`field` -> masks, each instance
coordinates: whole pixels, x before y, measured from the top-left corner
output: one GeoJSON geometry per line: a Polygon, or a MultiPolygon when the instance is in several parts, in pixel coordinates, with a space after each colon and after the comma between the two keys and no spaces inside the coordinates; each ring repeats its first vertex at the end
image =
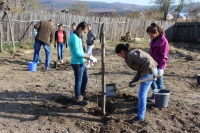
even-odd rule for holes
{"type": "MultiPolygon", "coordinates": [[[[136,132],[145,133],[166,132],[170,133],[175,132],[179,133],[186,132],[200,132],[200,88],[197,84],[197,75],[200,69],[200,65],[199,48],[191,47],[187,45],[177,44],[175,48],[171,43],[170,47],[169,60],[164,76],[164,80],[165,88],[171,91],[168,108],[158,108],[153,104],[148,102],[146,112],[145,121],[140,123],[132,124],[126,122],[135,116],[137,112],[132,111],[131,107],[136,106],[137,102],[137,94],[138,86],[132,88],[128,88],[123,91],[117,93],[116,97],[111,99],[107,99],[106,110],[106,116],[101,116],[101,48],[100,44],[95,44],[94,55],[98,60],[94,67],[88,69],[89,83],[88,81],[87,91],[91,100],[87,106],[82,106],[74,105],[72,100],[73,94],[74,79],[73,72],[69,63],[70,56],[68,48],[65,52],[65,64],[59,65],[57,69],[53,68],[53,59],[51,59],[52,68],[48,71],[44,71],[44,64],[38,66],[36,72],[32,72],[28,71],[28,63],[32,60],[33,54],[33,50],[20,50],[19,54],[0,53],[0,128],[0,133],[132,133],[136,132]]],[[[114,52],[114,48],[117,43],[106,43],[106,84],[114,83],[119,88],[127,85],[134,76],[135,72],[128,68],[123,59],[120,59],[114,52]]],[[[146,42],[143,44],[133,43],[131,47],[140,48],[146,51],[149,49],[146,42]]],[[[54,57],[56,57],[56,49],[52,47],[54,57]]],[[[44,51],[42,48],[42,60],[44,63],[44,51]]],[[[151,95],[151,89],[148,94],[151,95]]]]}

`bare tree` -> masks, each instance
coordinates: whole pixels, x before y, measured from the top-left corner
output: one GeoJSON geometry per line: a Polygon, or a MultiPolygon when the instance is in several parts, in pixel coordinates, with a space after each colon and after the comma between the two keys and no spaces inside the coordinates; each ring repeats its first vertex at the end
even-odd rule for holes
{"type": "Polygon", "coordinates": [[[139,11],[128,11],[126,14],[127,17],[130,18],[136,19],[134,18],[139,19],[144,19],[144,15],[143,12],[138,10],[139,11]]]}
{"type": "Polygon", "coordinates": [[[25,12],[27,10],[35,10],[39,8],[40,6],[39,2],[37,1],[39,0],[7,0],[7,3],[6,3],[9,8],[11,11],[12,12],[25,12]]]}
{"type": "Polygon", "coordinates": [[[176,23],[179,16],[181,11],[184,7],[186,4],[186,0],[179,0],[179,4],[178,5],[175,9],[176,15],[174,19],[176,23]]]}
{"type": "Polygon", "coordinates": [[[170,6],[175,3],[175,0],[152,0],[151,3],[155,4],[158,8],[157,7],[158,11],[160,11],[163,15],[163,20],[165,21],[167,19],[167,15],[170,9],[170,6]]]}
{"type": "Polygon", "coordinates": [[[78,15],[88,15],[89,8],[86,3],[81,1],[79,1],[75,2],[75,3],[70,5],[68,8],[70,13],[78,15]]]}
{"type": "Polygon", "coordinates": [[[115,7],[115,9],[111,14],[112,17],[120,17],[121,15],[118,7],[115,7]]]}
{"type": "Polygon", "coordinates": [[[144,14],[146,19],[153,19],[158,20],[162,19],[162,12],[161,14],[158,10],[154,9],[149,9],[145,11],[144,14]]]}
{"type": "Polygon", "coordinates": [[[39,8],[40,6],[39,2],[37,1],[39,0],[20,0],[20,4],[22,8],[22,12],[26,11],[27,10],[35,10],[39,8]]]}
{"type": "Polygon", "coordinates": [[[48,11],[52,14],[53,14],[54,9],[53,8],[53,4],[49,7],[48,11]]]}
{"type": "Polygon", "coordinates": [[[198,15],[200,12],[200,2],[194,2],[190,1],[190,3],[188,5],[188,11],[189,19],[192,21],[198,21],[199,16],[198,15]]]}

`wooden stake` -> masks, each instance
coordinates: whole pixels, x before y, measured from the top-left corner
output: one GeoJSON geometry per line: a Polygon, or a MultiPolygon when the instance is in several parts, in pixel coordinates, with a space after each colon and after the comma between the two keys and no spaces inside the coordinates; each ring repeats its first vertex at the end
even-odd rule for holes
{"type": "Polygon", "coordinates": [[[106,84],[105,71],[105,38],[103,27],[104,29],[104,22],[101,26],[101,38],[100,38],[102,45],[101,44],[102,48],[102,55],[101,53],[102,57],[102,114],[105,115],[106,113],[105,109],[106,107],[106,86],[105,82],[106,84]]]}
{"type": "Polygon", "coordinates": [[[8,21],[10,29],[11,37],[12,41],[13,51],[15,54],[15,48],[14,37],[12,28],[9,16],[8,15],[7,13],[8,21]]]}
{"type": "Polygon", "coordinates": [[[2,37],[2,24],[0,24],[0,52],[3,52],[3,48],[2,37]]]}

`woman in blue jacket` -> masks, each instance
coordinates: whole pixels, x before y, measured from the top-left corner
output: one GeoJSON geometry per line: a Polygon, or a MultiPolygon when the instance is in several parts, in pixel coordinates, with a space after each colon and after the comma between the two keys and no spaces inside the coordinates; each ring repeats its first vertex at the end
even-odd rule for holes
{"type": "Polygon", "coordinates": [[[80,23],[79,23],[76,29],[70,36],[68,43],[70,49],[71,57],[71,65],[74,71],[75,81],[74,91],[75,93],[74,101],[79,104],[82,105],[86,105],[87,103],[87,102],[83,100],[89,100],[86,96],[86,88],[88,80],[87,71],[85,64],[85,59],[88,59],[94,62],[94,63],[97,62],[97,59],[84,53],[82,46],[82,35],[86,34],[88,31],[88,25],[86,22],[82,22],[80,23]]]}

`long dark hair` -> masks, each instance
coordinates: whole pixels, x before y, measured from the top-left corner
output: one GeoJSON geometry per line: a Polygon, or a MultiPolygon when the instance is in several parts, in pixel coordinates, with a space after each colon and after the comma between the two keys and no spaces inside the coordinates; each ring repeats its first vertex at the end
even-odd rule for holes
{"type": "Polygon", "coordinates": [[[74,21],[71,26],[76,26],[76,23],[74,21]]]}
{"type": "Polygon", "coordinates": [[[125,51],[128,52],[133,49],[132,47],[131,49],[130,44],[125,44],[127,43],[123,44],[118,44],[115,49],[115,51],[118,55],[119,52],[120,54],[123,49],[125,51]]]}
{"type": "Polygon", "coordinates": [[[146,30],[147,33],[150,33],[155,34],[157,32],[160,34],[166,35],[165,34],[164,30],[155,23],[151,23],[151,24],[146,30]]]}
{"type": "Polygon", "coordinates": [[[80,22],[76,28],[77,31],[79,28],[82,28],[83,31],[84,29],[88,28],[88,24],[85,22],[81,22],[81,24],[80,22]]]}

